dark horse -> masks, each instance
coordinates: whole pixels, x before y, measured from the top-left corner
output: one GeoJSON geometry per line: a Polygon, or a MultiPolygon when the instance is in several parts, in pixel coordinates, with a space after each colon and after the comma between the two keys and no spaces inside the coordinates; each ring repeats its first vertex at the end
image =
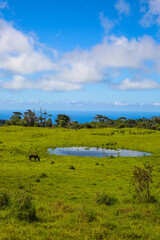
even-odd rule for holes
{"type": "Polygon", "coordinates": [[[38,159],[39,162],[40,160],[40,159],[38,155],[34,155],[33,154],[29,155],[29,157],[30,161],[32,158],[37,159],[38,159]]]}

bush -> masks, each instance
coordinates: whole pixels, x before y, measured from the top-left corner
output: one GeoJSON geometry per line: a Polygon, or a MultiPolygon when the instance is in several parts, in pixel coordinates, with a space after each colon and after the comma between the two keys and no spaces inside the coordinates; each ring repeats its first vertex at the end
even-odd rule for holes
{"type": "Polygon", "coordinates": [[[151,196],[150,191],[150,184],[153,183],[152,176],[152,166],[144,164],[144,168],[138,167],[135,166],[133,171],[132,182],[132,183],[134,187],[135,197],[139,199],[137,200],[149,202],[154,202],[155,200],[153,196],[151,196]]]}
{"type": "Polygon", "coordinates": [[[86,216],[87,222],[92,222],[96,220],[96,215],[97,215],[95,211],[96,210],[91,209],[86,211],[86,216]]]}
{"type": "Polygon", "coordinates": [[[121,128],[125,128],[125,124],[123,123],[120,124],[116,127],[120,129],[121,128]]]}
{"type": "Polygon", "coordinates": [[[39,182],[40,182],[40,179],[38,178],[34,181],[39,182]]]}
{"type": "Polygon", "coordinates": [[[72,164],[69,168],[70,169],[75,170],[75,168],[72,164]]]}
{"type": "Polygon", "coordinates": [[[117,199],[115,197],[111,196],[107,195],[109,194],[103,193],[97,193],[96,200],[97,203],[100,204],[104,204],[108,206],[114,205],[117,201],[117,199]]]}
{"type": "Polygon", "coordinates": [[[40,178],[47,178],[47,175],[44,173],[43,172],[40,176],[40,178]]]}
{"type": "Polygon", "coordinates": [[[10,197],[9,193],[3,190],[0,190],[0,208],[3,209],[8,206],[10,205],[10,197]]]}
{"type": "Polygon", "coordinates": [[[97,214],[95,210],[94,209],[90,209],[82,208],[81,211],[80,216],[79,216],[82,221],[86,221],[86,222],[90,223],[96,220],[97,216],[97,214]]]}
{"type": "Polygon", "coordinates": [[[36,214],[36,209],[32,199],[27,193],[23,192],[24,193],[20,193],[16,195],[14,206],[13,210],[14,210],[15,215],[19,220],[34,221],[37,219],[36,214]]]}

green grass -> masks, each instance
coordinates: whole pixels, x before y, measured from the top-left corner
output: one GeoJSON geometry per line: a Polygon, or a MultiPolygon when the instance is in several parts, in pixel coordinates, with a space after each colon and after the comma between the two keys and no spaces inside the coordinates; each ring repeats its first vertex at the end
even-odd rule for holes
{"type": "Polygon", "coordinates": [[[156,240],[160,239],[160,147],[160,132],[156,131],[132,129],[115,129],[111,128],[103,129],[81,129],[77,131],[64,129],[57,129],[18,127],[11,126],[9,127],[0,127],[0,192],[5,193],[9,198],[9,203],[0,209],[0,239],[5,240],[34,240],[73,239],[77,240],[82,239],[112,239],[145,239],[156,240]],[[152,153],[152,156],[136,157],[127,157],[103,158],[48,155],[47,148],[66,147],[73,147],[104,147],[108,148],[113,147],[148,152],[152,153]],[[142,167],[145,162],[153,165],[153,178],[154,182],[151,186],[151,194],[157,199],[156,203],[141,203],[133,199],[134,192],[134,188],[131,184],[131,180],[134,166],[138,166],[142,167]],[[19,197],[24,195],[31,197],[36,217],[33,221],[28,221],[27,217],[18,218],[16,212],[18,208],[19,215],[22,208],[16,207],[19,197]],[[102,196],[107,196],[112,200],[116,199],[113,204],[97,204],[97,194],[102,194],[102,196]],[[38,154],[41,162],[29,160],[29,154],[38,154]],[[70,167],[74,165],[74,169],[70,167]]]}

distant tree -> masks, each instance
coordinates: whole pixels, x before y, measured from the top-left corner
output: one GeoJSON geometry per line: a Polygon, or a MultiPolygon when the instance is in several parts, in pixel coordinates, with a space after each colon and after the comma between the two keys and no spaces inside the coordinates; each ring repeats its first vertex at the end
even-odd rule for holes
{"type": "Polygon", "coordinates": [[[70,122],[70,117],[64,114],[59,114],[57,117],[57,119],[55,121],[57,125],[57,126],[66,127],[67,127],[67,126],[70,122]]]}
{"type": "Polygon", "coordinates": [[[40,123],[37,121],[34,123],[34,127],[41,127],[40,123]]]}
{"type": "Polygon", "coordinates": [[[38,117],[36,116],[35,112],[33,112],[29,109],[30,110],[26,110],[28,111],[24,113],[24,119],[26,122],[28,127],[29,126],[34,126],[34,124],[38,121],[38,117]]]}
{"type": "Polygon", "coordinates": [[[100,123],[102,123],[106,120],[104,120],[105,117],[99,114],[98,114],[93,118],[100,123]]]}
{"type": "Polygon", "coordinates": [[[91,124],[87,122],[88,123],[85,123],[83,124],[84,128],[92,128],[92,125],[91,124]]]}
{"type": "Polygon", "coordinates": [[[73,122],[69,122],[68,126],[69,128],[77,130],[79,128],[79,124],[78,121],[71,121],[73,122]]]}
{"type": "Polygon", "coordinates": [[[9,120],[6,121],[6,125],[21,125],[21,119],[22,113],[20,112],[13,112],[13,113],[9,120]]]}
{"type": "Polygon", "coordinates": [[[126,118],[125,117],[121,117],[119,118],[116,120],[115,121],[118,129],[119,128],[125,128],[126,124],[125,126],[126,120],[126,118]]]}
{"type": "Polygon", "coordinates": [[[160,117],[152,116],[154,117],[150,117],[152,118],[150,119],[152,122],[160,124],[160,117]]]}
{"type": "Polygon", "coordinates": [[[4,120],[0,119],[0,126],[4,125],[6,122],[6,120],[4,120]]]}
{"type": "Polygon", "coordinates": [[[51,118],[48,118],[48,120],[46,120],[45,125],[47,127],[52,127],[52,122],[51,118]]]}
{"type": "Polygon", "coordinates": [[[42,127],[46,127],[50,126],[51,127],[52,126],[52,122],[51,118],[49,118],[47,121],[47,117],[49,117],[53,116],[51,114],[47,115],[47,113],[45,109],[43,113],[41,107],[40,109],[40,115],[38,119],[39,121],[39,126],[42,127]]]}
{"type": "Polygon", "coordinates": [[[116,120],[118,121],[123,121],[123,122],[127,119],[125,117],[121,117],[116,120]]]}
{"type": "Polygon", "coordinates": [[[127,127],[135,127],[136,125],[136,120],[132,119],[129,119],[125,121],[127,127]]]}
{"type": "Polygon", "coordinates": [[[43,119],[43,123],[44,127],[46,126],[47,114],[46,110],[45,109],[43,115],[44,115],[43,119]]]}
{"type": "Polygon", "coordinates": [[[42,109],[40,107],[40,111],[39,122],[40,120],[39,126],[42,127],[43,127],[43,116],[42,109]]]}
{"type": "Polygon", "coordinates": [[[144,118],[137,119],[137,122],[146,122],[147,120],[147,118],[143,117],[144,118]]]}

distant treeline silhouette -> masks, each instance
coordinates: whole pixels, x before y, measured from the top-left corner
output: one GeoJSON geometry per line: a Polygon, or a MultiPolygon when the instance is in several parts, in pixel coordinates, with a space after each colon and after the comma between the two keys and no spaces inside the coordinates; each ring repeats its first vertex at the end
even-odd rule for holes
{"type": "Polygon", "coordinates": [[[149,129],[156,130],[160,130],[160,116],[154,116],[150,118],[131,119],[128,119],[124,117],[121,117],[115,120],[111,119],[106,116],[105,116],[98,114],[94,117],[93,121],[84,123],[78,123],[78,121],[71,121],[70,117],[64,114],[59,114],[56,119],[54,124],[53,124],[51,119],[52,115],[49,114],[45,111],[40,110],[39,114],[37,114],[31,110],[29,108],[27,111],[22,114],[21,112],[13,112],[13,114],[10,118],[9,120],[0,120],[0,125],[17,125],[21,126],[40,127],[60,127],[73,129],[88,128],[104,128],[109,127],[124,128],[128,127],[130,128],[135,127],[149,129]]]}

